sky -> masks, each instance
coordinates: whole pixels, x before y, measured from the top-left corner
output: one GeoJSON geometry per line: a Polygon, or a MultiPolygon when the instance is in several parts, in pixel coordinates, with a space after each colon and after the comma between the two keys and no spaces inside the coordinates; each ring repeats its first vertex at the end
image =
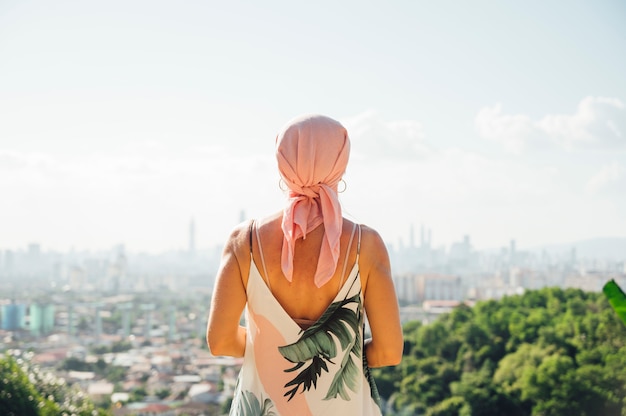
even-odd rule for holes
{"type": "Polygon", "coordinates": [[[111,0],[105,2],[24,0],[1,0],[0,5],[0,249],[23,249],[30,243],[39,243],[44,250],[104,250],[123,243],[129,251],[157,252],[187,248],[190,220],[195,222],[197,248],[206,249],[223,243],[240,218],[258,218],[280,210],[285,205],[273,152],[276,134],[288,120],[305,113],[319,113],[335,118],[347,127],[353,146],[341,199],[346,217],[375,228],[391,244],[409,243],[410,230],[431,229],[433,246],[446,246],[468,235],[476,249],[501,247],[516,239],[518,249],[604,237],[626,237],[626,24],[626,3],[618,0],[578,1],[486,1],[298,2],[111,0]]]}

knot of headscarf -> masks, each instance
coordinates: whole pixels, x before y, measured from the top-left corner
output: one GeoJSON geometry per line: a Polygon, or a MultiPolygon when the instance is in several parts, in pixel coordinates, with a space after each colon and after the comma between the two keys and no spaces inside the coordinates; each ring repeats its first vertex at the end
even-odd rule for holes
{"type": "Polygon", "coordinates": [[[350,152],[350,144],[346,129],[339,122],[324,116],[315,115],[302,117],[291,120],[276,138],[276,154],[279,171],[289,190],[288,203],[283,213],[282,228],[284,234],[281,257],[281,267],[286,278],[292,282],[295,243],[298,238],[306,238],[307,233],[319,226],[324,224],[324,235],[314,279],[315,286],[320,287],[329,281],[335,273],[340,252],[340,240],[343,222],[341,208],[337,193],[337,185],[345,172],[350,152]]]}

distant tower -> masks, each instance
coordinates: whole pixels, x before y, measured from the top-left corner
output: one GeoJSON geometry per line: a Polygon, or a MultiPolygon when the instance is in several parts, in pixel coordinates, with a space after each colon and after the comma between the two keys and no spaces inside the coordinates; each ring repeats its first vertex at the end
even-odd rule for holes
{"type": "Polygon", "coordinates": [[[36,303],[30,304],[30,330],[33,335],[36,336],[46,335],[54,329],[55,315],[55,310],[54,305],[34,302],[36,303]]]}
{"type": "Polygon", "coordinates": [[[241,223],[245,221],[246,219],[246,215],[244,210],[241,210],[240,213],[239,222],[241,223]]]}
{"type": "Polygon", "coordinates": [[[195,233],[195,221],[192,216],[189,227],[189,245],[188,249],[190,257],[195,255],[196,248],[195,233]]]}
{"type": "Polygon", "coordinates": [[[28,255],[30,258],[30,260],[38,260],[41,255],[41,248],[40,244],[36,243],[32,243],[28,244],[28,255]]]}
{"type": "Polygon", "coordinates": [[[14,255],[13,251],[9,250],[5,250],[4,254],[4,258],[3,265],[4,271],[7,277],[12,277],[14,270],[14,263],[15,265],[14,255]]]}
{"type": "Polygon", "coordinates": [[[123,303],[118,306],[122,313],[122,336],[127,340],[130,335],[130,315],[132,304],[130,303],[123,303]]]}
{"type": "Polygon", "coordinates": [[[572,247],[570,254],[570,265],[573,266],[576,264],[577,258],[577,254],[576,247],[572,247]]]}
{"type": "Polygon", "coordinates": [[[510,242],[510,264],[516,264],[516,240],[514,239],[513,238],[510,242]]]}
{"type": "Polygon", "coordinates": [[[152,327],[152,312],[155,308],[155,304],[142,304],[141,306],[141,310],[145,312],[144,318],[145,320],[144,336],[145,340],[149,340],[150,338],[150,334],[152,327]]]}
{"type": "Polygon", "coordinates": [[[415,225],[411,224],[410,229],[410,236],[409,238],[410,240],[409,245],[410,243],[410,248],[413,249],[415,248],[415,237],[414,226],[415,225]]]}
{"type": "Polygon", "coordinates": [[[26,304],[16,304],[14,299],[13,301],[12,299],[11,304],[2,305],[0,314],[1,318],[1,324],[0,328],[6,330],[12,331],[24,328],[25,324],[24,324],[26,312],[26,304]]]}

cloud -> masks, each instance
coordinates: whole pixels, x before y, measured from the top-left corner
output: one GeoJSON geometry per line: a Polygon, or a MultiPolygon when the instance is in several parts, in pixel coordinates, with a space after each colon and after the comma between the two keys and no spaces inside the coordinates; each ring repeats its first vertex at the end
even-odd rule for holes
{"type": "Polygon", "coordinates": [[[537,121],[524,114],[516,114],[512,115],[503,113],[501,104],[481,109],[475,119],[475,124],[478,134],[484,138],[501,142],[510,151],[519,153],[528,148],[534,148],[555,145],[569,150],[574,149],[613,149],[626,147],[626,107],[618,98],[592,97],[586,97],[578,104],[576,112],[572,114],[565,114],[547,115],[537,121]]]}
{"type": "Polygon", "coordinates": [[[3,216],[0,220],[0,249],[34,241],[66,248],[73,244],[86,248],[102,248],[123,240],[131,247],[153,250],[161,250],[185,243],[185,235],[177,235],[184,229],[183,225],[193,215],[198,223],[198,232],[206,236],[202,243],[206,246],[222,240],[238,220],[240,211],[244,209],[250,214],[259,216],[280,208],[282,200],[273,155],[250,155],[218,148],[206,149],[177,147],[176,152],[166,146],[158,147],[146,142],[130,145],[121,153],[97,154],[52,155],[0,149],[0,188],[10,197],[3,200],[3,216]]]}
{"type": "MultiPolygon", "coordinates": [[[[239,219],[239,213],[244,209],[248,218],[258,218],[281,208],[285,199],[278,187],[278,176],[272,151],[243,154],[235,149],[218,145],[188,147],[160,145],[149,141],[134,143],[116,153],[47,154],[0,150],[0,187],[10,197],[3,204],[4,214],[0,222],[0,248],[37,241],[59,247],[105,247],[123,240],[130,247],[157,251],[186,244],[185,226],[192,215],[196,218],[201,246],[221,242],[239,219]]],[[[587,194],[580,192],[581,165],[550,157],[549,165],[532,163],[526,158],[494,157],[465,149],[430,145],[419,121],[384,121],[377,113],[369,112],[343,121],[353,139],[353,156],[346,175],[347,191],[340,196],[348,216],[376,228],[387,240],[406,234],[408,225],[423,223],[434,230],[437,243],[455,241],[465,232],[479,237],[483,244],[496,245],[515,237],[527,243],[577,238],[577,228],[570,225],[583,219],[593,233],[620,232],[626,225],[620,212],[612,208],[615,204],[600,204],[618,199],[620,187],[626,190],[626,167],[622,161],[597,166],[594,175],[588,170],[587,194]],[[598,194],[603,198],[591,198],[588,194],[598,194]]],[[[522,136],[529,125],[539,126],[527,117],[505,115],[496,107],[490,116],[501,124],[489,124],[492,134],[505,132],[522,136]]],[[[586,169],[594,169],[589,160],[586,169]]]]}
{"type": "Polygon", "coordinates": [[[4,150],[0,150],[0,171],[8,171],[17,170],[25,168],[29,164],[27,160],[20,154],[16,152],[4,150]]]}
{"type": "Polygon", "coordinates": [[[614,188],[616,191],[626,189],[626,168],[617,162],[612,163],[604,166],[587,181],[585,189],[588,193],[595,194],[608,191],[609,192],[614,188]]]}
{"type": "Polygon", "coordinates": [[[346,127],[353,143],[352,152],[355,156],[377,161],[396,160],[421,159],[429,156],[431,152],[429,147],[424,140],[425,135],[422,124],[414,120],[384,121],[379,114],[373,111],[368,111],[342,121],[346,127]]]}

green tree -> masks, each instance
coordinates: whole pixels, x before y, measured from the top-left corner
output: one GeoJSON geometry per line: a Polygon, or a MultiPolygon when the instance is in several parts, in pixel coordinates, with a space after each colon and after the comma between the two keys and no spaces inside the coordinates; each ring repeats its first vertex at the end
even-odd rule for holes
{"type": "Polygon", "coordinates": [[[55,416],[65,414],[73,414],[79,416],[107,415],[106,409],[98,409],[83,392],[67,385],[63,380],[56,377],[50,373],[41,371],[38,367],[32,365],[26,360],[7,355],[0,359],[0,415],[31,416],[55,416]]]}
{"type": "Polygon", "coordinates": [[[6,355],[0,359],[0,414],[10,416],[27,416],[54,415],[57,408],[54,402],[43,397],[29,380],[28,375],[13,357],[6,355]]]}
{"type": "Polygon", "coordinates": [[[405,346],[403,361],[398,367],[376,369],[373,374],[381,386],[379,390],[394,415],[413,414],[446,415],[488,415],[492,414],[557,416],[581,415],[626,416],[626,328],[603,295],[574,289],[546,288],[494,301],[478,302],[474,308],[463,306],[427,325],[412,323],[404,326],[405,346]]]}
{"type": "Polygon", "coordinates": [[[167,388],[162,388],[164,389],[157,390],[155,393],[155,395],[161,399],[163,399],[167,397],[171,394],[171,390],[167,388]]]}

